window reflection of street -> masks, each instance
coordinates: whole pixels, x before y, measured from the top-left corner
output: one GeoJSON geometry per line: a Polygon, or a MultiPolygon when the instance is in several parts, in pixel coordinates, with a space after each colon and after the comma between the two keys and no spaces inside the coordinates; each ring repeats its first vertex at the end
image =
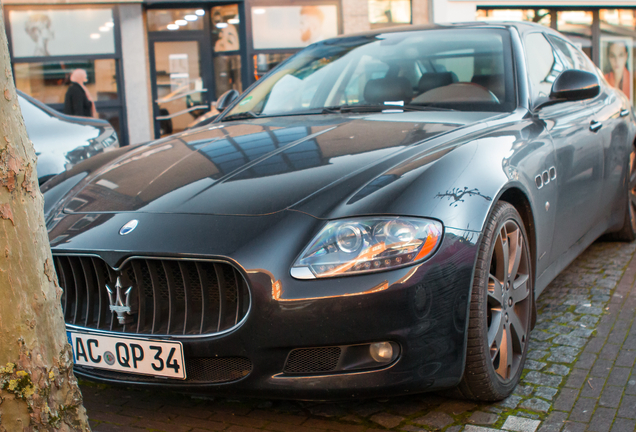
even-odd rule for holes
{"type": "MultiPolygon", "coordinates": [[[[267,187],[278,189],[275,185],[283,183],[295,184],[299,179],[297,172],[324,167],[316,172],[308,183],[305,179],[289,194],[269,200],[266,211],[278,211],[310,194],[332,183],[333,179],[350,174],[355,159],[364,165],[376,162],[412,144],[461,125],[441,121],[426,123],[393,121],[387,122],[359,122],[344,118],[333,118],[328,122],[316,121],[313,126],[296,126],[288,119],[273,119],[265,124],[232,124],[183,134],[136,151],[116,162],[82,190],[78,197],[86,201],[72,210],[78,212],[102,212],[104,208],[94,203],[98,197],[101,204],[107,198],[109,212],[140,210],[148,212],[209,211],[214,205],[231,207],[238,211],[248,204],[245,200],[264,200],[258,189],[267,187]],[[243,182],[256,180],[248,193],[250,198],[237,199],[236,190],[243,182]],[[401,139],[395,140],[397,134],[401,139]]],[[[379,180],[370,187],[376,189],[386,186],[385,180],[379,180]]]]}

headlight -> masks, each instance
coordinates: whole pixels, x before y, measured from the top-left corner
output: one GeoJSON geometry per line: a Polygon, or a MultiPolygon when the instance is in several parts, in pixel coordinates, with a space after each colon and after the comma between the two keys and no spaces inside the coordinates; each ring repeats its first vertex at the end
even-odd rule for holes
{"type": "Polygon", "coordinates": [[[406,217],[369,217],[334,221],[327,224],[303,252],[291,270],[291,275],[298,279],[324,278],[387,270],[402,267],[427,258],[434,252],[442,237],[443,227],[439,221],[406,217]]]}

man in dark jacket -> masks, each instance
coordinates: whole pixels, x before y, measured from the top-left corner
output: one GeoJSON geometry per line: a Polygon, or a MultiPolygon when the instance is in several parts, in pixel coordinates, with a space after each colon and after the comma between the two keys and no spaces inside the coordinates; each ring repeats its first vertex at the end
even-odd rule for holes
{"type": "Polygon", "coordinates": [[[72,72],[70,79],[71,83],[65,95],[64,110],[64,114],[87,117],[97,117],[97,115],[92,97],[84,85],[87,80],[87,75],[85,70],[81,69],[77,69],[72,72]]]}

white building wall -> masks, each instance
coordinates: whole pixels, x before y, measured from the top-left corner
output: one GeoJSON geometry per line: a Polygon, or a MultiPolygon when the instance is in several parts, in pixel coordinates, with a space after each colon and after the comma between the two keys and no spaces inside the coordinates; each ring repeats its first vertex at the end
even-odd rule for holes
{"type": "Polygon", "coordinates": [[[142,8],[141,4],[128,4],[119,6],[120,18],[120,28],[122,52],[123,80],[125,87],[125,97],[129,137],[129,143],[134,144],[144,142],[154,138],[152,123],[152,114],[151,110],[152,104],[149,80],[150,76],[148,68],[147,41],[142,8]]]}

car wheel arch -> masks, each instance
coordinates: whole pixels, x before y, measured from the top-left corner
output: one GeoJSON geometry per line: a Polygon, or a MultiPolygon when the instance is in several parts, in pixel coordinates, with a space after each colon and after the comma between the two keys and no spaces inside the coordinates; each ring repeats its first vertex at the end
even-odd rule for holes
{"type": "MultiPolygon", "coordinates": [[[[488,220],[495,208],[496,204],[503,201],[512,205],[519,213],[522,219],[529,239],[531,260],[533,266],[532,279],[533,288],[536,281],[536,275],[534,269],[536,269],[536,228],[534,222],[534,213],[531,202],[523,188],[518,185],[512,184],[508,184],[501,188],[499,192],[493,200],[484,220],[488,220]]],[[[464,332],[464,338],[463,361],[460,377],[463,377],[466,367],[468,344],[468,332],[469,320],[466,318],[466,326],[464,332]]],[[[531,309],[531,314],[530,331],[535,327],[537,317],[536,304],[533,297],[531,309]]],[[[447,390],[446,394],[451,397],[460,398],[464,398],[463,394],[455,387],[447,390]]],[[[468,305],[471,301],[472,286],[468,294],[468,305]]],[[[472,281],[475,276],[475,262],[471,279],[472,281]]],[[[483,241],[480,236],[480,242],[483,241]]],[[[477,260],[477,255],[474,259],[477,260]]]]}

